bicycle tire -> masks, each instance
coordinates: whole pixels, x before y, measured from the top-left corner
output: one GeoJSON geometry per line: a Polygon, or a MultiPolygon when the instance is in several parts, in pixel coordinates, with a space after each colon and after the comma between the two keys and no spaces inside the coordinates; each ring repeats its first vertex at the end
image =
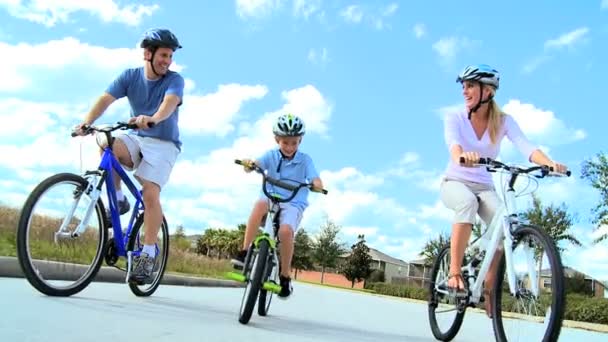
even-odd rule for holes
{"type": "MultiPolygon", "coordinates": [[[[263,317],[267,315],[269,310],[272,299],[274,293],[265,289],[261,288],[258,300],[258,315],[263,317]]],[[[276,266],[273,260],[273,253],[269,253],[266,265],[267,265],[264,278],[263,277],[262,283],[269,281],[273,271],[276,266]]]]}
{"type": "Polygon", "coordinates": [[[95,208],[98,220],[100,239],[93,262],[84,274],[74,285],[62,288],[53,287],[46,283],[41,277],[33,265],[27,245],[28,239],[28,234],[32,213],[36,205],[45,192],[55,185],[66,182],[85,188],[89,184],[84,178],[78,175],[70,173],[60,173],[49,177],[37,185],[29,195],[21,210],[17,228],[17,255],[20,267],[25,277],[32,286],[40,292],[49,296],[67,297],[78,293],[88,286],[97,274],[103,261],[104,248],[107,237],[107,233],[105,227],[105,210],[102,201],[98,198],[95,208]]]}
{"type": "Polygon", "coordinates": [[[450,245],[443,247],[435,260],[431,274],[431,281],[429,287],[428,315],[432,333],[437,340],[444,341],[451,341],[458,333],[463,321],[466,310],[466,305],[462,312],[457,312],[456,316],[449,329],[445,332],[442,331],[437,322],[435,311],[437,307],[437,293],[435,290],[436,278],[440,269],[443,258],[450,253],[450,245]]]}
{"type": "MultiPolygon", "coordinates": [[[[168,225],[165,217],[163,216],[162,222],[160,230],[163,236],[162,241],[161,255],[162,257],[155,276],[150,284],[141,285],[131,282],[128,283],[130,289],[136,296],[145,297],[152,295],[159,287],[162,281],[168,260],[169,252],[169,236],[168,225]],[[149,285],[144,291],[139,287],[144,287],[145,285],[149,285]]],[[[139,236],[139,232],[143,225],[144,221],[144,216],[142,212],[137,218],[128,240],[127,247],[127,251],[133,251],[139,236]]],[[[155,257],[158,258],[159,254],[155,257]]]]}
{"type": "MultiPolygon", "coordinates": [[[[552,299],[551,312],[545,333],[543,337],[542,341],[557,341],[561,331],[565,306],[565,283],[561,258],[556,246],[551,238],[541,229],[535,226],[529,225],[522,225],[513,232],[515,241],[521,241],[527,235],[531,235],[539,239],[547,254],[547,258],[551,266],[551,293],[552,299]]],[[[497,341],[507,341],[502,320],[502,285],[506,267],[504,252],[497,270],[497,280],[494,286],[493,293],[493,327],[497,341]]]]}
{"type": "Polygon", "coordinates": [[[254,266],[251,273],[251,276],[246,287],[245,292],[247,296],[242,304],[242,309],[239,314],[239,322],[243,324],[247,324],[251,318],[256,301],[261,288],[268,257],[270,247],[269,243],[266,239],[262,239],[258,244],[258,251],[253,261],[254,266]],[[247,288],[249,288],[249,292],[247,295],[247,288]]]}

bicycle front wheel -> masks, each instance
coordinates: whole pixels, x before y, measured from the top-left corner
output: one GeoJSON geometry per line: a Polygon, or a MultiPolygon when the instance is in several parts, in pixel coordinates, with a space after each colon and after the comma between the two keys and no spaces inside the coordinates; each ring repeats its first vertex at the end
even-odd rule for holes
{"type": "MultiPolygon", "coordinates": [[[[167,221],[163,215],[163,218],[160,229],[157,236],[157,244],[156,242],[157,251],[152,272],[151,280],[145,284],[138,284],[133,282],[129,282],[129,287],[134,295],[143,297],[150,296],[157,290],[161,283],[167,265],[169,253],[169,234],[167,221]]],[[[128,239],[127,247],[127,251],[142,251],[144,244],[145,232],[144,217],[143,213],[138,216],[128,239]]]]}
{"type": "Polygon", "coordinates": [[[433,266],[429,288],[428,316],[432,332],[435,338],[442,341],[451,341],[457,334],[462,324],[466,310],[466,306],[462,305],[455,296],[449,293],[447,285],[449,276],[450,258],[450,246],[445,246],[438,255],[433,266]]]}
{"type": "Polygon", "coordinates": [[[258,245],[257,253],[253,257],[251,271],[248,277],[248,282],[246,286],[241,305],[239,316],[239,322],[243,324],[247,324],[251,318],[263,281],[270,247],[269,243],[266,239],[262,239],[258,245]]]}
{"type": "Polygon", "coordinates": [[[41,293],[51,296],[70,296],[81,291],[93,280],[100,268],[103,259],[102,254],[107,236],[105,226],[105,212],[102,202],[98,198],[95,204],[90,196],[87,180],[80,176],[69,173],[61,173],[48,178],[35,187],[24,204],[19,218],[17,236],[17,253],[20,266],[28,282],[41,293]]]}
{"type": "Polygon", "coordinates": [[[515,293],[511,295],[508,283],[509,274],[504,255],[499,266],[493,292],[493,323],[496,340],[501,341],[557,341],[561,330],[565,304],[564,279],[562,263],[558,250],[552,239],[540,228],[533,226],[526,225],[518,228],[513,232],[512,269],[515,273],[511,275],[515,285],[515,293]]]}

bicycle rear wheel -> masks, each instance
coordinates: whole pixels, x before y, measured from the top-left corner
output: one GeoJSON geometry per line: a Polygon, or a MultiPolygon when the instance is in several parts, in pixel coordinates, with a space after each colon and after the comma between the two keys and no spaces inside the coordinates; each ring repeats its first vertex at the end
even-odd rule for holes
{"type": "Polygon", "coordinates": [[[509,291],[504,252],[497,274],[493,299],[493,323],[495,336],[498,341],[557,341],[561,330],[565,303],[564,280],[563,269],[559,253],[551,238],[538,227],[526,225],[518,227],[513,233],[514,242],[512,261],[516,272],[515,277],[516,292],[513,297],[509,291]]]}
{"type": "MultiPolygon", "coordinates": [[[[169,234],[167,221],[163,215],[162,223],[158,235],[158,239],[156,245],[158,249],[150,283],[144,284],[137,284],[133,282],[128,283],[131,290],[135,295],[144,297],[152,295],[157,289],[161,283],[167,265],[169,253],[169,234]]],[[[127,251],[141,251],[144,244],[144,235],[145,231],[144,226],[144,216],[142,212],[136,220],[128,240],[127,247],[127,251]]]]}
{"type": "Polygon", "coordinates": [[[455,296],[449,294],[447,286],[450,262],[450,246],[445,246],[440,252],[437,257],[434,264],[431,275],[431,282],[429,286],[429,292],[428,315],[432,332],[435,338],[442,341],[450,341],[456,336],[462,324],[466,309],[466,305],[459,305],[455,296]]]}
{"type": "Polygon", "coordinates": [[[105,227],[105,211],[101,200],[97,199],[96,203],[92,203],[88,181],[81,176],[69,173],[61,173],[47,178],[35,187],[27,199],[21,211],[17,229],[17,253],[20,266],[28,282],[41,293],[51,296],[70,296],[83,290],[93,280],[100,268],[103,260],[103,252],[107,234],[105,227]],[[87,220],[80,230],[76,230],[84,220],[87,220]]]}
{"type": "Polygon", "coordinates": [[[239,322],[246,325],[250,319],[260,291],[264,277],[264,273],[266,266],[270,247],[269,243],[266,239],[262,239],[258,244],[258,249],[252,260],[253,265],[251,268],[251,272],[247,278],[248,280],[242,300],[239,316],[239,322]]]}

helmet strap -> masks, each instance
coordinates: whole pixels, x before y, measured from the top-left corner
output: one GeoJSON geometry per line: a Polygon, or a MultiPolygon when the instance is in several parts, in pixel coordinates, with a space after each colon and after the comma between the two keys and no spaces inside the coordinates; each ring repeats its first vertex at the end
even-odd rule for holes
{"type": "Polygon", "coordinates": [[[154,47],[150,49],[152,50],[151,51],[152,55],[149,61],[148,59],[148,61],[150,64],[152,70],[155,75],[161,77],[161,75],[157,73],[154,67],[154,62],[153,64],[154,58],[158,49],[158,47],[154,47]]]}
{"type": "Polygon", "coordinates": [[[470,121],[472,113],[477,111],[480,107],[481,105],[489,102],[493,99],[493,95],[490,95],[487,99],[483,100],[482,101],[483,93],[483,86],[481,82],[479,82],[480,90],[480,99],[477,104],[477,105],[470,109],[468,114],[468,118],[470,121]]]}

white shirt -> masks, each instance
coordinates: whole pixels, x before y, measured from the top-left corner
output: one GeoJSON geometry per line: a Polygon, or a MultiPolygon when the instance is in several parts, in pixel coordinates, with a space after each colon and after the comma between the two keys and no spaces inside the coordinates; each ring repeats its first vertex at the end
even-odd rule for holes
{"type": "MultiPolygon", "coordinates": [[[[527,139],[514,119],[509,115],[503,115],[503,124],[496,137],[496,144],[492,144],[488,129],[485,130],[481,138],[479,140],[465,111],[446,114],[444,125],[444,134],[446,143],[449,151],[455,145],[460,145],[464,152],[478,152],[482,158],[487,157],[494,159],[499,155],[501,141],[506,135],[523,155],[529,159],[531,154],[538,148],[527,139]]],[[[456,163],[450,158],[445,175],[449,178],[455,178],[480,183],[493,184],[491,174],[483,167],[463,167],[456,163]]]]}

